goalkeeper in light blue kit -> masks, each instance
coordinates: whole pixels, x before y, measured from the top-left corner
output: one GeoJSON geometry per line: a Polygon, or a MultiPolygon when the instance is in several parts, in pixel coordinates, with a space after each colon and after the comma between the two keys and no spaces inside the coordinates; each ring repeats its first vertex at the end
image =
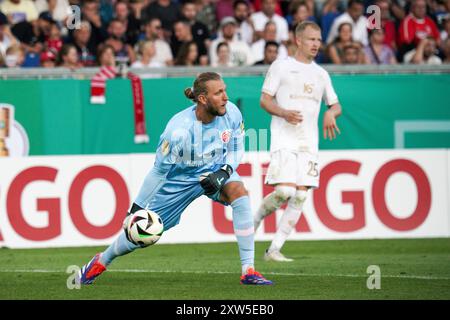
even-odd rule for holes
{"type": "MultiPolygon", "coordinates": [[[[228,101],[225,85],[219,74],[212,72],[201,73],[196,79],[192,88],[185,89],[185,95],[196,103],[172,117],[160,138],[154,166],[146,177],[138,195],[130,210],[130,214],[142,209],[147,208],[157,213],[162,219],[165,231],[178,224],[182,213],[191,202],[204,194],[213,200],[232,207],[233,211],[233,225],[238,244],[242,268],[241,284],[256,285],[271,285],[271,281],[266,279],[254,269],[254,223],[248,194],[236,170],[244,153],[244,127],[241,113],[235,105],[228,101]]],[[[82,284],[91,284],[115,258],[131,252],[140,247],[128,240],[125,231],[102,253],[96,254],[92,260],[81,269],[77,280],[82,284]]]]}

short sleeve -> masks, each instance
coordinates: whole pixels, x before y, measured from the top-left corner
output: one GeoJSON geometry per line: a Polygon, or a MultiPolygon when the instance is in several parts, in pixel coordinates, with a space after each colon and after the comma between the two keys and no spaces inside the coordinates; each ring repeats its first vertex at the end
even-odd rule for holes
{"type": "Polygon", "coordinates": [[[336,93],[332,85],[331,79],[328,73],[326,71],[325,73],[325,90],[323,98],[326,105],[329,106],[338,103],[338,98],[336,93]]]}
{"type": "Polygon", "coordinates": [[[281,72],[280,63],[276,60],[270,67],[267,73],[263,84],[262,91],[262,92],[270,95],[271,96],[275,96],[277,91],[280,86],[281,80],[281,72]]]}
{"type": "Polygon", "coordinates": [[[233,124],[231,138],[227,145],[227,153],[225,159],[225,163],[229,164],[235,171],[240,163],[242,159],[244,152],[244,145],[245,131],[243,119],[242,114],[236,106],[232,105],[233,112],[232,116],[233,124]]]}

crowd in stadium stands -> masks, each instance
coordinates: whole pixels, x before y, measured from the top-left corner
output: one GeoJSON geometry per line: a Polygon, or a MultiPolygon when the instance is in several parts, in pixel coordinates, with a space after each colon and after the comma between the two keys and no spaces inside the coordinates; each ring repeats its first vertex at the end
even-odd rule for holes
{"type": "Polygon", "coordinates": [[[450,0],[295,0],[289,1],[277,0],[178,0],[0,0],[0,67],[65,67],[73,70],[82,67],[117,64],[137,68],[155,68],[167,66],[246,66],[271,64],[275,59],[294,55],[295,49],[294,31],[297,24],[306,20],[314,21],[322,27],[323,45],[316,62],[338,64],[435,64],[450,63],[450,0]],[[372,5],[378,6],[379,11],[367,10],[372,5]],[[379,19],[374,19],[373,14],[379,13],[379,19]]]}

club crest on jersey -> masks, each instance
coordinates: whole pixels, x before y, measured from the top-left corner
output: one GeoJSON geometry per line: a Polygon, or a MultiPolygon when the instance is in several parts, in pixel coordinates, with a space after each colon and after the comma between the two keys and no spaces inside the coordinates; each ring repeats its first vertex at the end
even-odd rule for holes
{"type": "Polygon", "coordinates": [[[161,152],[163,156],[164,154],[164,156],[168,155],[170,148],[170,143],[166,140],[164,140],[161,145],[161,152]]]}
{"type": "Polygon", "coordinates": [[[224,130],[221,134],[221,139],[223,143],[228,143],[230,141],[231,135],[231,131],[229,130],[224,130]]]}

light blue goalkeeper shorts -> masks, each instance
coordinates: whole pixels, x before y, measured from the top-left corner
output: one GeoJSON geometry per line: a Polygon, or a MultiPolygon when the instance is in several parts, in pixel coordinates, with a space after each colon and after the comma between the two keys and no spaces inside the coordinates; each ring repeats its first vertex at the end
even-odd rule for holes
{"type": "MultiPolygon", "coordinates": [[[[157,213],[161,218],[163,222],[165,232],[179,223],[182,214],[189,204],[204,194],[204,190],[198,181],[182,181],[166,180],[160,189],[149,203],[144,203],[141,199],[146,199],[145,194],[145,184],[143,185],[135,202],[138,205],[143,208],[147,208],[157,213]]],[[[231,182],[242,182],[241,178],[235,171],[225,184],[225,185],[231,182]]],[[[230,205],[221,201],[220,200],[220,190],[217,193],[211,196],[207,196],[211,199],[224,205],[230,205]]]]}

